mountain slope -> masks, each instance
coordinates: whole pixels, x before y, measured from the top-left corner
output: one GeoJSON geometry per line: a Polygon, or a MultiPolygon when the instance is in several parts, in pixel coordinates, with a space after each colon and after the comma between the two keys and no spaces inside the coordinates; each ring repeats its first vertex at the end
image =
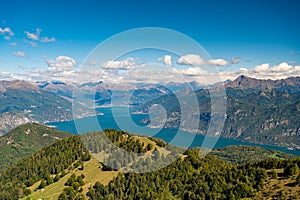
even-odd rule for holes
{"type": "MultiPolygon", "coordinates": [[[[61,140],[49,146],[42,149],[36,153],[28,157],[24,158],[19,161],[14,165],[6,169],[0,176],[0,187],[3,189],[0,192],[0,199],[17,199],[27,195],[32,192],[26,188],[31,186],[38,181],[43,180],[43,186],[41,183],[41,188],[54,182],[54,177],[51,176],[60,174],[60,175],[64,176],[64,170],[73,165],[74,162],[81,160],[82,162],[90,159],[88,152],[85,151],[83,145],[80,140],[78,136],[71,136],[71,137],[61,140]]],[[[57,176],[56,180],[61,178],[57,176]]]]}
{"type": "MultiPolygon", "coordinates": [[[[226,117],[224,126],[220,136],[224,137],[258,143],[284,146],[296,149],[300,149],[300,111],[300,77],[289,78],[284,80],[259,80],[242,76],[233,81],[225,84],[226,90],[226,117]]],[[[181,108],[175,95],[165,95],[152,101],[146,103],[140,108],[143,112],[147,112],[152,105],[160,104],[166,109],[168,117],[164,126],[170,128],[178,128],[180,124],[180,110],[185,109],[184,105],[189,105],[191,94],[185,94],[181,108]]],[[[211,119],[211,105],[209,93],[221,86],[217,86],[210,91],[205,89],[196,91],[201,114],[198,116],[192,112],[182,122],[187,123],[193,118],[200,118],[199,130],[187,130],[205,135],[211,119]]],[[[150,123],[146,118],[143,123],[150,123]]],[[[218,116],[218,113],[213,114],[218,116]]]]}
{"type": "Polygon", "coordinates": [[[0,81],[0,117],[4,120],[1,120],[0,125],[0,135],[6,133],[10,129],[15,127],[25,122],[39,122],[41,123],[49,121],[59,121],[72,119],[72,107],[71,102],[55,94],[39,88],[35,85],[25,81],[20,81],[16,80],[14,81],[0,81]]]}
{"type": "MultiPolygon", "coordinates": [[[[45,194],[49,188],[53,189],[55,187],[58,192],[57,197],[68,185],[64,185],[68,178],[72,178],[72,173],[76,173],[79,177],[82,172],[86,176],[85,180],[88,185],[83,187],[85,192],[87,192],[89,186],[97,181],[103,180],[103,183],[107,183],[118,172],[107,168],[102,170],[102,166],[94,159],[90,160],[91,156],[83,144],[82,140],[89,141],[93,141],[93,144],[97,144],[96,138],[98,133],[90,133],[82,136],[73,136],[60,140],[53,144],[40,150],[26,158],[21,159],[15,164],[5,170],[0,175],[0,186],[3,190],[0,193],[0,199],[17,199],[28,195],[32,192],[36,191],[33,196],[40,194],[45,194]],[[94,177],[97,175],[101,175],[101,177],[94,177]]],[[[132,151],[138,151],[143,150],[144,152],[152,150],[156,146],[154,145],[150,148],[145,144],[153,143],[155,144],[156,139],[148,139],[137,136],[130,135],[127,133],[120,131],[108,130],[104,132],[108,137],[115,138],[114,142],[117,145],[125,145],[124,148],[130,150],[132,147],[132,151]],[[124,140],[119,144],[120,138],[124,138],[124,140]]],[[[24,125],[13,133],[15,134],[7,133],[11,137],[5,141],[7,141],[12,138],[19,138],[20,144],[25,143],[23,139],[25,137],[30,134],[24,125]],[[18,131],[25,131],[25,136],[24,133],[18,131]]],[[[35,128],[39,130],[41,125],[33,124],[30,130],[35,128]]],[[[34,132],[32,135],[37,136],[34,132]]],[[[78,195],[81,192],[77,191],[78,195]]]]}
{"type": "Polygon", "coordinates": [[[280,89],[293,91],[294,90],[300,90],[300,77],[290,77],[286,79],[273,80],[267,79],[269,80],[262,80],[249,77],[242,75],[238,77],[233,81],[227,81],[225,85],[226,88],[234,88],[247,89],[252,88],[258,90],[270,90],[275,89],[279,90],[280,89]]]}
{"type": "Polygon", "coordinates": [[[249,163],[253,162],[257,162],[269,159],[281,159],[281,160],[294,158],[294,156],[289,154],[288,154],[278,151],[266,149],[256,146],[242,146],[238,145],[240,146],[228,146],[223,148],[217,149],[213,149],[209,154],[213,155],[232,163],[241,164],[249,163]]]}
{"type": "MultiPolygon", "coordinates": [[[[61,140],[23,159],[0,174],[0,199],[16,199],[20,198],[29,199],[91,199],[95,200],[106,199],[210,199],[238,199],[249,198],[253,199],[270,198],[275,194],[270,191],[269,181],[275,187],[279,180],[282,186],[282,196],[296,198],[300,189],[295,180],[300,175],[296,166],[300,165],[299,158],[289,160],[274,158],[257,162],[253,162],[243,165],[232,164],[210,155],[203,158],[199,156],[199,150],[188,150],[173,163],[166,167],[149,173],[127,173],[110,169],[106,167],[90,156],[82,141],[90,145],[91,149],[95,148],[95,139],[98,133],[90,133],[80,137],[74,136],[61,140]],[[277,180],[276,171],[281,179],[277,180]],[[283,183],[289,185],[283,187],[283,183]]],[[[154,149],[167,144],[158,140],[129,134],[121,131],[109,130],[104,132],[114,144],[127,150],[135,152],[142,151],[146,144],[153,144],[152,148],[148,148],[148,154],[157,157],[156,162],[166,162],[171,154],[166,155],[154,149]]],[[[152,162],[146,158],[144,163],[146,167],[152,162]]]]}
{"type": "Polygon", "coordinates": [[[28,123],[32,121],[31,120],[25,116],[22,115],[17,113],[3,112],[4,113],[0,113],[0,136],[7,132],[7,131],[12,129],[22,124],[28,123]]]}
{"type": "Polygon", "coordinates": [[[72,136],[71,134],[55,130],[55,129],[47,127],[37,124],[32,124],[28,123],[28,124],[21,125],[14,129],[10,131],[5,135],[0,138],[0,144],[1,148],[0,155],[0,173],[9,166],[16,163],[20,159],[36,152],[42,148],[48,146],[53,143],[64,138],[72,136]]]}

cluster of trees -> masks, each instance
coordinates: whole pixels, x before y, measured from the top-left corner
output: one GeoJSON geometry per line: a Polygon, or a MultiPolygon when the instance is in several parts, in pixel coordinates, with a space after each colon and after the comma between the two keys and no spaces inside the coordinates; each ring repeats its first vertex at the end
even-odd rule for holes
{"type": "MultiPolygon", "coordinates": [[[[88,198],[92,200],[138,199],[233,199],[252,198],[263,189],[267,178],[277,178],[276,169],[284,169],[284,176],[289,177],[295,180],[295,184],[300,185],[300,177],[299,172],[300,158],[286,159],[272,159],[257,161],[239,165],[230,163],[211,155],[201,158],[199,149],[189,149],[182,155],[182,148],[171,146],[157,139],[150,139],[156,143],[144,144],[137,137],[122,131],[108,130],[103,133],[112,142],[108,143],[97,133],[92,133],[79,136],[74,136],[61,140],[50,146],[45,148],[30,156],[21,160],[13,166],[5,170],[0,176],[0,199],[16,199],[24,197],[32,192],[27,188],[40,180],[39,189],[58,181],[68,173],[68,169],[72,169],[80,167],[79,170],[84,170],[83,163],[91,158],[89,148],[93,150],[100,150],[108,154],[114,151],[113,145],[135,153],[149,152],[144,157],[133,154],[111,154],[117,157],[110,156],[106,158],[107,163],[113,162],[117,165],[130,164],[130,168],[139,168],[141,172],[154,169],[150,168],[154,161],[159,170],[147,173],[119,173],[109,184],[105,186],[98,182],[88,189],[87,195],[83,193],[84,175],[77,176],[74,174],[66,181],[64,191],[59,195],[59,199],[83,199],[88,198]],[[159,151],[157,147],[165,147],[165,151],[159,151]]],[[[105,170],[112,170],[109,166],[105,170]]]]}
{"type": "Polygon", "coordinates": [[[65,174],[65,170],[69,168],[76,161],[88,161],[91,157],[78,136],[73,136],[66,139],[59,141],[48,147],[44,148],[36,153],[19,161],[18,163],[11,167],[5,170],[0,176],[0,197],[3,199],[17,199],[28,195],[31,191],[26,188],[32,185],[38,181],[42,180],[39,187],[42,188],[56,181],[65,174]]]}
{"type": "Polygon", "coordinates": [[[132,171],[132,170],[141,172],[146,171],[151,171],[159,169],[175,161],[179,156],[180,154],[186,150],[181,147],[178,147],[170,145],[163,141],[159,139],[153,138],[146,138],[148,139],[146,143],[140,140],[140,136],[132,135],[126,132],[122,131],[109,129],[104,131],[103,133],[98,132],[81,135],[83,142],[91,152],[96,154],[100,152],[104,153],[105,155],[102,162],[103,166],[103,170],[117,170],[121,169],[124,171],[132,171]],[[160,153],[158,149],[163,151],[166,153],[160,153]],[[155,166],[149,163],[155,162],[155,166]],[[107,143],[106,139],[110,139],[107,143]],[[160,149],[162,146],[164,150],[160,149]]]}
{"type": "MultiPolygon", "coordinates": [[[[110,170],[114,169],[117,170],[125,167],[128,168],[134,162],[138,161],[141,156],[145,153],[151,151],[156,150],[154,144],[150,143],[145,144],[144,142],[140,141],[138,137],[123,131],[109,129],[102,132],[97,132],[85,134],[80,136],[83,142],[89,151],[93,154],[97,154],[101,152],[105,154],[104,161],[103,160],[104,165],[103,170],[110,170]],[[127,153],[131,151],[133,153],[127,153]]],[[[157,142],[158,146],[164,146],[166,143],[158,139],[149,139],[149,141],[157,142]]]]}
{"type": "Polygon", "coordinates": [[[286,159],[291,159],[293,156],[289,154],[286,154],[282,152],[273,150],[266,149],[256,146],[247,146],[239,145],[237,146],[228,146],[223,148],[217,149],[212,150],[210,153],[211,154],[226,160],[227,161],[238,164],[250,163],[257,162],[265,160],[269,158],[273,158],[286,159]]]}
{"type": "MultiPolygon", "coordinates": [[[[114,148],[108,148],[110,144],[106,141],[100,140],[99,133],[92,133],[79,136],[72,136],[66,139],[61,140],[49,146],[44,148],[32,155],[22,159],[14,165],[6,169],[0,176],[0,195],[1,199],[17,199],[28,195],[32,192],[27,188],[39,181],[41,182],[38,188],[41,189],[51,184],[60,180],[67,173],[67,169],[80,167],[79,169],[84,170],[83,162],[90,160],[91,156],[89,150],[85,147],[92,147],[92,150],[96,150],[103,151],[107,153],[114,148]]],[[[153,150],[154,146],[151,144],[146,145],[131,135],[122,131],[110,130],[103,131],[107,138],[117,146],[126,150],[138,153],[142,153],[153,150]]],[[[72,196],[73,193],[70,185],[62,195],[72,196]]],[[[128,159],[130,163],[138,157],[133,154],[128,159]]],[[[160,145],[164,145],[164,142],[160,142],[160,145]]]]}
{"type": "MultiPolygon", "coordinates": [[[[115,150],[114,145],[124,150],[136,153],[144,153],[148,151],[153,150],[154,147],[150,144],[146,145],[138,139],[137,140],[135,136],[123,131],[117,130],[109,129],[102,132],[96,132],[80,135],[81,138],[83,142],[89,151],[95,154],[100,153],[98,152],[110,153],[115,150]]],[[[165,143],[160,140],[156,139],[153,139],[153,141],[158,142],[159,145],[165,145],[165,143]]]]}
{"type": "Polygon", "coordinates": [[[232,199],[249,198],[254,197],[257,191],[261,190],[267,177],[266,169],[260,168],[251,167],[247,168],[239,168],[235,165],[229,163],[212,156],[208,156],[204,158],[199,158],[199,150],[188,150],[183,158],[179,159],[169,166],[154,172],[141,174],[135,173],[121,173],[106,186],[102,185],[101,183],[97,183],[89,189],[87,195],[91,200],[106,199],[232,199]]]}
{"type": "Polygon", "coordinates": [[[65,186],[69,186],[63,189],[65,190],[59,195],[58,200],[70,200],[68,199],[76,200],[80,200],[85,199],[85,195],[84,197],[82,186],[84,185],[84,180],[85,176],[82,174],[78,176],[77,176],[74,174],[72,174],[65,184],[65,186]]]}
{"type": "Polygon", "coordinates": [[[249,163],[243,165],[243,168],[256,167],[256,168],[258,167],[263,168],[268,170],[277,169],[284,169],[284,174],[287,178],[288,177],[292,176],[298,173],[300,164],[300,157],[295,157],[291,159],[267,159],[262,161],[249,163]]]}
{"type": "Polygon", "coordinates": [[[57,138],[66,138],[71,136],[71,134],[63,132],[47,127],[34,123],[30,123],[21,125],[14,129],[10,131],[5,135],[0,138],[1,151],[0,152],[0,174],[6,169],[14,164],[19,160],[30,155],[35,153],[44,147],[48,146],[58,141],[57,138]]]}

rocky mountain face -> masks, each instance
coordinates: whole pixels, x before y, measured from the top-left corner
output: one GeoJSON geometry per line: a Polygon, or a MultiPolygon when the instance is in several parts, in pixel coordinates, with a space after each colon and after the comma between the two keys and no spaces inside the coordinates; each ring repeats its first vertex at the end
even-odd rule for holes
{"type": "Polygon", "coordinates": [[[250,88],[258,90],[271,90],[275,89],[277,90],[281,89],[286,91],[289,92],[289,89],[300,90],[300,77],[290,77],[286,79],[274,80],[269,80],[271,79],[265,80],[261,80],[253,78],[248,77],[243,75],[241,75],[233,81],[227,81],[225,85],[226,88],[231,88],[248,89],[250,88]]]}
{"type": "Polygon", "coordinates": [[[0,129],[1,135],[5,133],[9,130],[21,124],[29,122],[38,122],[43,123],[49,121],[59,121],[68,120],[72,119],[72,107],[71,102],[66,99],[58,95],[40,88],[34,84],[24,81],[15,80],[13,81],[0,81],[0,129]]]}
{"type": "Polygon", "coordinates": [[[0,136],[1,136],[9,130],[13,129],[14,128],[19,125],[31,122],[32,121],[28,118],[22,115],[14,113],[6,112],[0,114],[0,136]]]}
{"type": "MultiPolygon", "coordinates": [[[[286,146],[291,148],[300,149],[300,78],[296,77],[280,80],[259,80],[240,75],[235,81],[229,81],[224,85],[226,89],[226,118],[222,133],[220,133],[222,137],[231,138],[251,142],[286,146]]],[[[175,95],[166,95],[145,104],[140,109],[146,113],[152,105],[160,104],[166,109],[168,117],[165,124],[163,126],[169,128],[178,128],[180,123],[180,110],[186,108],[181,108],[177,100],[175,95]]],[[[198,98],[200,111],[200,116],[192,113],[181,122],[186,124],[190,120],[195,117],[200,119],[198,130],[188,130],[202,134],[206,134],[211,118],[212,113],[210,109],[211,105],[209,91],[204,89],[196,92],[198,98]]],[[[182,104],[189,105],[190,100],[189,93],[182,104]]],[[[146,118],[143,123],[150,123],[146,118]]],[[[218,113],[214,113],[216,116],[218,113]]]]}

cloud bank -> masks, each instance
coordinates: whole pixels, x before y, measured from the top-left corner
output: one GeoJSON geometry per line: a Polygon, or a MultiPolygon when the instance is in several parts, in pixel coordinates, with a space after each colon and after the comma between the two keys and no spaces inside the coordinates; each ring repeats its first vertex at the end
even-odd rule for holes
{"type": "Polygon", "coordinates": [[[136,63],[136,59],[130,57],[120,61],[114,61],[110,60],[105,62],[101,64],[101,68],[106,69],[125,70],[135,69],[137,67],[142,66],[142,65],[136,63]]]}
{"type": "Polygon", "coordinates": [[[229,63],[227,60],[221,58],[213,59],[206,60],[199,55],[197,54],[186,54],[186,55],[179,57],[178,61],[177,59],[177,64],[182,65],[200,66],[206,65],[219,66],[227,66],[231,64],[238,64],[240,60],[239,58],[232,58],[229,63]]]}

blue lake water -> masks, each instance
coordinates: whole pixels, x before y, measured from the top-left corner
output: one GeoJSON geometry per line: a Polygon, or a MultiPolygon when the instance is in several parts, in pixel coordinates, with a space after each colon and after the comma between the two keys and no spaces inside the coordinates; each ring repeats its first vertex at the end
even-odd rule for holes
{"type": "Polygon", "coordinates": [[[148,116],[147,115],[141,114],[132,114],[128,116],[128,107],[123,107],[113,108],[117,110],[112,111],[108,106],[107,108],[99,108],[98,111],[104,114],[101,115],[92,116],[70,121],[60,122],[53,122],[46,124],[48,125],[56,127],[56,129],[63,131],[68,132],[75,134],[79,134],[96,131],[108,129],[113,129],[122,130],[143,135],[150,136],[161,139],[173,145],[179,146],[190,147],[218,148],[220,148],[232,145],[239,145],[258,146],[269,149],[276,150],[295,155],[300,156],[300,151],[287,150],[289,149],[283,147],[268,145],[263,145],[244,142],[237,140],[225,138],[206,137],[202,135],[194,134],[190,133],[186,131],[181,131],[170,129],[156,129],[147,127],[140,123],[141,120],[148,116]],[[114,116],[113,113],[117,113],[114,116]]]}

